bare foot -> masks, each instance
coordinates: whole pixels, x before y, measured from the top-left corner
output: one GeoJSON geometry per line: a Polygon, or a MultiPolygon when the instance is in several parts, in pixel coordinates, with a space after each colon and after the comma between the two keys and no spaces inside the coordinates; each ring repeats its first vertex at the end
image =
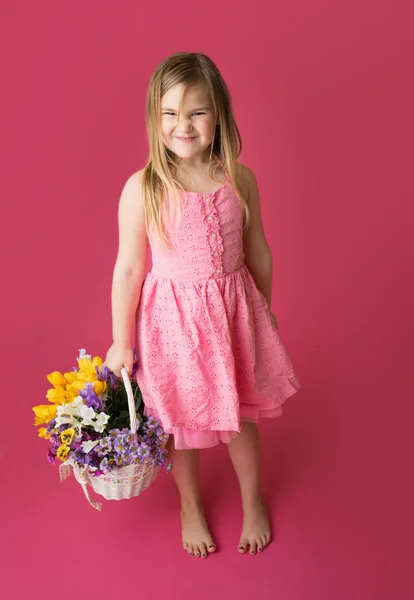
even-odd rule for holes
{"type": "Polygon", "coordinates": [[[207,558],[208,554],[215,551],[216,547],[211,535],[201,505],[188,505],[183,507],[181,512],[182,530],[182,536],[184,548],[191,556],[207,558]]]}
{"type": "Polygon", "coordinates": [[[249,545],[250,547],[250,554],[254,554],[257,552],[262,552],[271,541],[271,530],[266,507],[262,500],[244,507],[244,517],[243,528],[239,545],[239,553],[246,553],[249,545]]]}

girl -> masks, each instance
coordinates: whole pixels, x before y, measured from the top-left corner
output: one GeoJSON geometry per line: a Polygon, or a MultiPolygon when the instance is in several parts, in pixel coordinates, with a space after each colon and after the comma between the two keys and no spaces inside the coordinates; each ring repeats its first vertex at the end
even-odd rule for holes
{"type": "Polygon", "coordinates": [[[131,374],[133,358],[131,333],[135,315],[135,341],[138,364],[136,378],[146,404],[146,414],[156,417],[169,435],[168,450],[173,463],[173,473],[181,498],[182,537],[184,549],[192,556],[206,558],[216,547],[204,516],[198,481],[199,469],[199,450],[225,441],[240,484],[244,521],[238,549],[240,553],[262,551],[271,541],[271,531],[259,481],[259,444],[257,424],[259,417],[277,417],[282,413],[281,404],[302,386],[277,331],[276,319],[271,311],[272,256],[263,231],[256,178],[249,168],[236,162],[243,146],[233,114],[229,91],[217,68],[210,58],[200,53],[177,53],[164,60],[152,75],[147,96],[146,122],[149,140],[149,159],[146,167],[131,176],[125,184],[119,203],[119,249],[114,271],[112,293],[113,341],[104,362],[118,377],[124,365],[131,374]],[[151,248],[152,269],[144,276],[148,244],[151,248]]]}

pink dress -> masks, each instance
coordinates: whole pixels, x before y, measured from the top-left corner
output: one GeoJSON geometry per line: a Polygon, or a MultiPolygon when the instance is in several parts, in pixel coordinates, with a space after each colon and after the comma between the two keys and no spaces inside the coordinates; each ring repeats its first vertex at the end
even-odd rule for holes
{"type": "Polygon", "coordinates": [[[203,448],[229,441],[239,433],[242,420],[257,422],[260,417],[276,417],[282,414],[281,404],[302,387],[281,339],[272,322],[268,305],[244,262],[243,245],[243,207],[228,179],[226,183],[213,193],[180,192],[183,200],[181,223],[166,221],[169,238],[175,245],[172,252],[156,243],[151,245],[152,267],[144,281],[136,314],[136,348],[138,363],[136,378],[146,406],[146,414],[156,417],[168,433],[173,434],[176,449],[203,448]]]}

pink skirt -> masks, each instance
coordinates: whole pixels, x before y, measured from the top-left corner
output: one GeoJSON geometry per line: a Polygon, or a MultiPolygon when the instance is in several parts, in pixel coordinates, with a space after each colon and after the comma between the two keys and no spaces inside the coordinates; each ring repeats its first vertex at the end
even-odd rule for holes
{"type": "Polygon", "coordinates": [[[144,400],[146,414],[154,416],[168,433],[174,436],[175,449],[208,448],[221,442],[228,443],[239,434],[243,421],[257,422],[261,418],[272,418],[282,415],[282,403],[301,388],[299,379],[271,317],[267,301],[258,289],[247,267],[244,263],[238,270],[222,277],[196,281],[170,279],[148,273],[142,288],[136,318],[136,347],[138,363],[136,379],[144,400]]]}

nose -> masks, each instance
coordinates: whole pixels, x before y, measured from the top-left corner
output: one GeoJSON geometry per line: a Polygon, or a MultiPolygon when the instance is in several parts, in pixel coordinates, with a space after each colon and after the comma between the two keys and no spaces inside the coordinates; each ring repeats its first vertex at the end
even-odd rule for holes
{"type": "Polygon", "coordinates": [[[187,118],[184,116],[180,117],[179,116],[178,122],[176,128],[178,131],[184,134],[191,130],[192,128],[191,118],[187,118]]]}

